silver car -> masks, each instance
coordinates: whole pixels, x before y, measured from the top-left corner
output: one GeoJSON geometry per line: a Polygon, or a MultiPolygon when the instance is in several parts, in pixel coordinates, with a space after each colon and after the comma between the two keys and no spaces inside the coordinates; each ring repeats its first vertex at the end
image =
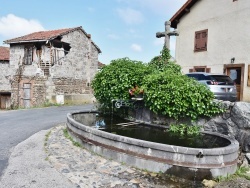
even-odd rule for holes
{"type": "Polygon", "coordinates": [[[210,90],[210,91],[214,93],[215,99],[234,102],[237,100],[237,93],[236,86],[234,82],[229,76],[221,74],[214,74],[202,72],[195,72],[191,73],[185,74],[189,77],[195,78],[197,81],[201,83],[206,85],[210,90]]]}

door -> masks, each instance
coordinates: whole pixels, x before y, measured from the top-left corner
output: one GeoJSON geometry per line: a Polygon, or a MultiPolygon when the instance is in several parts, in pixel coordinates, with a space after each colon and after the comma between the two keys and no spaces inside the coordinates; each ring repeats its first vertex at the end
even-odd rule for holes
{"type": "Polygon", "coordinates": [[[237,98],[238,102],[240,99],[240,95],[241,79],[241,68],[231,68],[228,70],[228,74],[232,80],[233,80],[236,85],[237,93],[237,98]]]}
{"type": "Polygon", "coordinates": [[[27,85],[27,83],[23,85],[24,96],[23,97],[23,103],[25,108],[30,108],[30,101],[31,97],[30,96],[31,85],[29,82],[27,85]]]}
{"type": "Polygon", "coordinates": [[[9,94],[0,94],[0,109],[5,109],[10,108],[11,102],[11,95],[9,94]]]}
{"type": "Polygon", "coordinates": [[[234,64],[230,65],[225,65],[226,73],[231,79],[235,82],[237,91],[237,99],[238,101],[242,100],[243,94],[244,72],[244,64],[234,64]]]}
{"type": "Polygon", "coordinates": [[[0,95],[0,101],[1,109],[6,109],[6,97],[4,95],[0,95]]]}

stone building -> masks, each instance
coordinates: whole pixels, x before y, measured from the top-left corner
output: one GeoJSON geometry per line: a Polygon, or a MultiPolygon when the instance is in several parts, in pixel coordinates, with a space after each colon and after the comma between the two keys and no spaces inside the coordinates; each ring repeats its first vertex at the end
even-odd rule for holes
{"type": "Polygon", "coordinates": [[[3,109],[10,108],[11,100],[11,88],[9,83],[8,76],[10,72],[9,55],[9,48],[7,47],[0,47],[0,84],[0,109],[3,109]]]}
{"type": "Polygon", "coordinates": [[[245,0],[188,0],[170,19],[172,28],[178,29],[179,35],[176,40],[176,52],[175,56],[178,64],[180,64],[184,73],[203,71],[201,72],[222,73],[228,74],[235,82],[237,86],[238,96],[239,100],[244,101],[250,101],[250,58],[249,54],[250,50],[250,0],[245,0]]]}
{"type": "Polygon", "coordinates": [[[37,32],[16,38],[4,41],[5,43],[10,45],[9,74],[4,76],[8,79],[8,86],[11,91],[11,105],[14,107],[26,107],[41,106],[48,102],[53,103],[80,104],[87,103],[91,103],[93,99],[93,94],[90,85],[91,81],[98,70],[98,56],[101,51],[97,45],[91,40],[91,35],[86,33],[81,27],[74,27],[76,28],[71,28],[37,32]]]}

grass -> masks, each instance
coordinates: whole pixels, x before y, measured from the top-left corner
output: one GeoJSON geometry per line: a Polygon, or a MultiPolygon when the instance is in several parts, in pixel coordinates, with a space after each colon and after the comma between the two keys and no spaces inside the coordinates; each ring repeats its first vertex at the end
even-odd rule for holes
{"type": "Polygon", "coordinates": [[[49,137],[51,133],[51,131],[49,131],[45,136],[45,141],[44,146],[47,146],[47,144],[49,137]]]}
{"type": "Polygon", "coordinates": [[[245,167],[241,167],[238,169],[237,170],[235,174],[240,177],[244,178],[248,180],[250,180],[250,168],[245,167]],[[246,173],[249,172],[248,174],[246,173]]]}
{"type": "Polygon", "coordinates": [[[250,180],[250,173],[248,175],[247,172],[250,172],[250,169],[250,168],[246,167],[239,167],[234,174],[227,174],[227,176],[220,176],[216,178],[217,183],[218,182],[229,181],[235,179],[239,177],[244,178],[248,180],[250,180]]]}
{"type": "Polygon", "coordinates": [[[73,140],[73,139],[69,134],[67,129],[65,128],[63,131],[65,137],[70,140],[73,144],[73,145],[77,147],[81,147],[81,144],[80,143],[73,140]]]}
{"type": "MultiPolygon", "coordinates": [[[[44,144],[44,148],[46,153],[48,152],[47,148],[46,148],[49,137],[51,133],[51,129],[45,136],[45,138],[44,142],[45,140],[44,144]]],[[[49,159],[48,155],[45,159],[47,162],[49,159]]]]}

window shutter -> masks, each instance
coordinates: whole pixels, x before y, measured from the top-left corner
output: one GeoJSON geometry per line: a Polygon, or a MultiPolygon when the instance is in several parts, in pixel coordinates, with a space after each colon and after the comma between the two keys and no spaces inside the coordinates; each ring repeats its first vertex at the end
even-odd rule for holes
{"type": "Polygon", "coordinates": [[[31,47],[25,47],[24,50],[24,64],[27,65],[31,65],[33,60],[33,48],[31,47]]]}
{"type": "Polygon", "coordinates": [[[250,65],[248,65],[248,80],[247,85],[250,86],[250,65]]]}
{"type": "Polygon", "coordinates": [[[206,68],[206,73],[210,73],[211,72],[211,68],[206,68]]]}
{"type": "Polygon", "coordinates": [[[189,73],[194,72],[194,69],[189,69],[189,73]]]}
{"type": "Polygon", "coordinates": [[[207,31],[203,31],[201,34],[200,45],[200,49],[205,50],[207,49],[207,31]]]}
{"type": "Polygon", "coordinates": [[[208,30],[201,30],[203,31],[199,31],[195,32],[195,44],[194,51],[206,51],[207,49],[207,42],[208,34],[208,30]]]}
{"type": "Polygon", "coordinates": [[[201,35],[200,37],[201,33],[200,32],[196,32],[195,37],[195,50],[199,50],[201,45],[201,35]]]}

